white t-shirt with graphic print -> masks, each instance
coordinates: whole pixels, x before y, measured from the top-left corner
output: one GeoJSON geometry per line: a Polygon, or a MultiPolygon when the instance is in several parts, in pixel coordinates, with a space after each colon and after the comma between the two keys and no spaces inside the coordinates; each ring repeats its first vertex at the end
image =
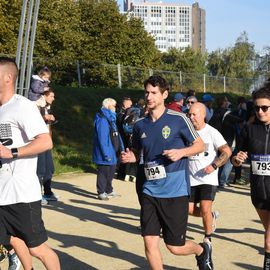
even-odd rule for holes
{"type": "Polygon", "coordinates": [[[218,130],[214,128],[207,124],[203,129],[197,131],[200,136],[205,144],[205,151],[201,153],[194,156],[189,157],[189,164],[190,182],[191,186],[195,186],[205,184],[216,186],[218,185],[218,170],[216,170],[210,174],[203,173],[203,169],[214,161],[217,156],[218,148],[227,143],[223,137],[218,130]]]}
{"type": "MultiPolygon", "coordinates": [[[[8,102],[0,106],[0,139],[3,144],[7,143],[8,148],[17,148],[29,144],[38,134],[48,133],[48,129],[42,118],[36,105],[25,97],[15,94],[8,102]]],[[[8,205],[18,203],[26,203],[41,200],[41,187],[36,173],[37,163],[37,155],[15,159],[1,159],[2,167],[0,170],[0,205],[8,205]]]]}

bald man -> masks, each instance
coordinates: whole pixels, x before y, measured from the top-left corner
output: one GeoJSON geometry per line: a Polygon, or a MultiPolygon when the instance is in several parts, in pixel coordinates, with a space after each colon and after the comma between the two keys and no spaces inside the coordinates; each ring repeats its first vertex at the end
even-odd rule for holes
{"type": "Polygon", "coordinates": [[[215,198],[216,191],[218,184],[218,168],[226,163],[226,162],[232,154],[230,148],[221,134],[216,129],[205,123],[206,110],[204,104],[198,102],[193,104],[190,108],[188,115],[196,130],[204,142],[205,146],[204,152],[193,156],[189,157],[189,166],[191,189],[191,193],[189,205],[189,214],[199,217],[202,217],[205,234],[204,241],[211,244],[211,237],[212,233],[215,229],[215,219],[217,218],[218,212],[212,212],[212,204],[215,198]]]}
{"type": "Polygon", "coordinates": [[[37,154],[43,152],[52,148],[52,141],[45,123],[42,118],[36,105],[25,97],[15,94],[15,84],[18,73],[17,65],[12,59],[5,57],[0,57],[0,143],[0,229],[0,243],[13,246],[22,263],[24,270],[32,270],[32,255],[41,260],[47,270],[60,270],[60,265],[58,257],[54,251],[45,244],[48,238],[41,215],[41,191],[39,181],[36,174],[37,158],[37,154]]]}

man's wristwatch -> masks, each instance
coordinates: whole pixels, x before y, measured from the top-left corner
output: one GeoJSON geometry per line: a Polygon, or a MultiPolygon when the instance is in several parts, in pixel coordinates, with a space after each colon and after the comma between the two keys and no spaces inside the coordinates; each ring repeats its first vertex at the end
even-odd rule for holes
{"type": "Polygon", "coordinates": [[[11,151],[13,158],[14,159],[16,159],[18,156],[18,149],[16,148],[12,148],[11,151]]]}
{"type": "Polygon", "coordinates": [[[214,169],[215,170],[218,168],[216,164],[213,162],[211,165],[214,169]]]}

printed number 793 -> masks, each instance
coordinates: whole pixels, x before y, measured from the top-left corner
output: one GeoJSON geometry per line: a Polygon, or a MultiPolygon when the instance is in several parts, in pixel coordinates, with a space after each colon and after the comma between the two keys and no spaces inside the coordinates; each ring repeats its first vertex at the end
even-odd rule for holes
{"type": "Polygon", "coordinates": [[[270,170],[270,162],[256,162],[258,166],[258,168],[256,169],[261,170],[270,170]]]}

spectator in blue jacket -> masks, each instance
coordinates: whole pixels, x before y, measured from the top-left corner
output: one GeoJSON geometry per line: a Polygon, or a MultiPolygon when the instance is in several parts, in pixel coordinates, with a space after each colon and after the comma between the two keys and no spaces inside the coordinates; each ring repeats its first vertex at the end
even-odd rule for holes
{"type": "Polygon", "coordinates": [[[31,79],[30,86],[28,94],[28,99],[32,100],[30,101],[35,101],[39,99],[44,92],[45,91],[49,90],[49,88],[48,86],[50,82],[51,72],[47,67],[43,67],[38,73],[37,75],[33,75],[31,79]]]}
{"type": "Polygon", "coordinates": [[[102,108],[96,113],[94,121],[94,130],[93,153],[93,162],[97,164],[97,187],[98,199],[103,200],[109,200],[109,197],[114,197],[118,196],[113,190],[112,184],[113,176],[114,176],[118,159],[118,155],[124,148],[122,140],[118,132],[116,121],[116,115],[115,111],[116,105],[116,101],[111,98],[105,98],[102,103],[102,108]]]}

